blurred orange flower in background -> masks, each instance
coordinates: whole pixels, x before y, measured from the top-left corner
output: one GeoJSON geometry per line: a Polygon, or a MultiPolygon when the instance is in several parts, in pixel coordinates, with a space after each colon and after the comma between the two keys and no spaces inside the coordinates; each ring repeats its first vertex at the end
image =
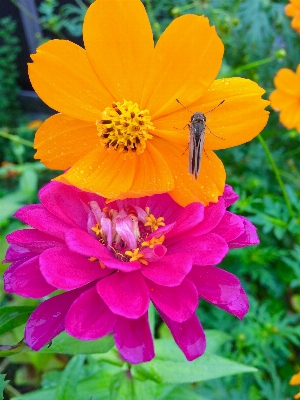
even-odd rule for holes
{"type": "Polygon", "coordinates": [[[144,7],[139,0],[97,0],[88,8],[83,27],[84,49],[66,40],[52,40],[39,47],[29,67],[29,75],[34,88],[44,102],[60,113],[49,118],[38,130],[35,139],[36,156],[49,168],[69,170],[55,179],[111,199],[119,199],[169,192],[175,201],[184,206],[194,201],[199,201],[205,204],[211,201],[215,202],[223,192],[225,181],[225,172],[222,162],[213,151],[238,145],[251,140],[262,130],[268,120],[268,112],[264,110],[268,102],[260,98],[265,91],[250,80],[239,78],[214,80],[222,64],[223,45],[215,30],[204,16],[186,15],[175,19],[164,32],[155,47],[149,21],[144,7]],[[198,180],[188,173],[188,129],[182,129],[190,120],[191,114],[176,102],[176,97],[193,112],[199,111],[206,113],[224,100],[222,105],[209,114],[201,170],[198,180]]]}
{"type": "Polygon", "coordinates": [[[274,110],[280,111],[279,117],[280,121],[285,127],[289,129],[296,128],[299,133],[300,131],[300,63],[297,68],[296,73],[289,69],[285,68],[278,71],[274,79],[276,90],[272,92],[269,99],[274,110]]]}
{"type": "MultiPolygon", "coordinates": [[[[300,385],[300,372],[292,376],[291,380],[290,380],[289,384],[294,386],[295,385],[300,385]]],[[[294,396],[294,399],[299,399],[300,397],[300,392],[298,393],[294,396]]]]}
{"type": "Polygon", "coordinates": [[[286,5],[285,10],[286,15],[293,18],[291,22],[291,25],[293,29],[295,29],[300,35],[300,0],[290,0],[290,4],[286,5]]]}

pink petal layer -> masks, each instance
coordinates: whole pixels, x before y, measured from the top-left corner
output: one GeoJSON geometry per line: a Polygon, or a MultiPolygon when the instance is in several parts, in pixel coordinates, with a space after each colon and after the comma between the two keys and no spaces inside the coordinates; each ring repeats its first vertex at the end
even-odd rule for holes
{"type": "Polygon", "coordinates": [[[92,281],[103,277],[112,272],[112,271],[107,268],[102,269],[98,261],[92,262],[80,255],[71,251],[66,248],[51,248],[43,252],[40,257],[40,267],[43,275],[47,282],[58,289],[65,290],[71,290],[83,286],[92,281]]]}
{"type": "Polygon", "coordinates": [[[156,262],[153,262],[142,268],[141,273],[146,277],[159,285],[166,286],[177,286],[182,283],[183,280],[190,271],[192,267],[192,258],[189,254],[179,253],[178,254],[168,255],[156,262]]]}
{"type": "Polygon", "coordinates": [[[146,313],[139,318],[134,320],[121,317],[118,317],[114,329],[114,338],[116,346],[124,359],[134,364],[149,361],[155,356],[154,352],[153,341],[148,321],[148,315],[146,313]]]}
{"type": "Polygon", "coordinates": [[[24,229],[13,232],[6,237],[8,243],[13,244],[17,244],[35,253],[39,254],[46,249],[51,247],[64,246],[63,242],[55,237],[47,234],[35,229],[24,229]]]}
{"type": "Polygon", "coordinates": [[[151,299],[156,307],[163,311],[168,317],[174,321],[178,322],[182,322],[190,318],[195,311],[197,307],[198,303],[198,295],[197,290],[195,286],[190,280],[186,278],[179,286],[171,287],[166,287],[158,285],[154,282],[148,281],[147,282],[150,292],[151,299]]]}
{"type": "Polygon", "coordinates": [[[240,217],[244,224],[244,231],[240,236],[233,240],[228,243],[229,247],[232,248],[239,248],[252,245],[258,244],[260,243],[259,239],[257,235],[257,230],[255,226],[249,221],[245,218],[241,216],[240,217]]]}
{"type": "Polygon", "coordinates": [[[191,361],[202,355],[204,353],[206,346],[206,340],[204,331],[200,322],[198,318],[195,313],[191,317],[185,321],[181,323],[175,322],[173,321],[160,311],[161,316],[169,328],[173,336],[175,341],[179,347],[185,355],[188,361],[191,361]]]}
{"type": "Polygon", "coordinates": [[[178,215],[183,208],[178,204],[167,194],[161,194],[155,195],[150,197],[146,205],[150,208],[150,212],[157,218],[160,217],[164,217],[164,221],[166,224],[170,224],[176,221],[178,215]]]}
{"type": "Polygon", "coordinates": [[[86,229],[87,225],[87,219],[88,215],[81,202],[77,195],[77,193],[80,191],[74,187],[57,182],[52,182],[42,188],[39,192],[39,197],[42,203],[50,212],[56,216],[61,220],[74,227],[78,227],[86,229]]]}
{"type": "Polygon", "coordinates": [[[32,252],[24,248],[13,244],[9,246],[5,255],[5,259],[1,262],[3,263],[5,263],[12,262],[18,260],[23,259],[24,261],[35,256],[37,254],[32,252]]]}
{"type": "Polygon", "coordinates": [[[226,271],[216,267],[212,266],[204,266],[194,266],[189,276],[192,281],[198,290],[199,296],[203,298],[207,301],[212,303],[216,305],[223,304],[227,304],[237,299],[240,295],[241,288],[241,284],[239,280],[232,274],[226,271]]]}
{"type": "Polygon", "coordinates": [[[235,315],[237,317],[241,320],[249,310],[249,301],[247,296],[243,288],[241,288],[239,297],[230,303],[226,304],[218,304],[217,306],[231,314],[235,315]]]}
{"type": "Polygon", "coordinates": [[[68,231],[65,237],[66,242],[70,250],[87,257],[94,257],[98,259],[102,262],[109,268],[113,268],[126,272],[140,269],[141,265],[140,262],[135,261],[131,262],[123,262],[115,258],[115,256],[103,245],[94,238],[87,233],[81,230],[77,229],[72,229],[68,231]]]}
{"type": "Polygon", "coordinates": [[[177,217],[175,226],[168,235],[169,242],[175,240],[175,237],[182,236],[186,233],[190,231],[194,228],[199,226],[200,223],[202,223],[204,216],[204,206],[200,203],[192,203],[182,209],[180,213],[177,217]]]}
{"type": "Polygon", "coordinates": [[[179,242],[171,245],[168,245],[168,240],[165,241],[168,246],[168,254],[175,254],[178,252],[189,254],[193,257],[193,263],[196,264],[207,265],[216,264],[220,263],[229,250],[228,246],[225,240],[220,236],[214,233],[209,233],[202,236],[191,238],[185,238],[179,242]]]}
{"type": "Polygon", "coordinates": [[[83,293],[75,300],[67,314],[65,322],[65,329],[68,334],[82,340],[92,340],[100,338],[111,332],[116,322],[116,316],[110,311],[97,292],[96,287],[93,287],[83,293]]]}
{"type": "Polygon", "coordinates": [[[97,284],[97,291],[113,313],[127,318],[136,319],[142,316],[148,309],[150,299],[148,287],[147,286],[142,275],[138,271],[128,272],[130,273],[117,272],[101,280],[97,284]]]}
{"type": "Polygon", "coordinates": [[[205,206],[204,214],[204,218],[200,226],[199,227],[198,233],[203,235],[203,234],[211,231],[218,225],[226,211],[224,198],[220,197],[217,203],[210,203],[206,208],[205,206]]]}
{"type": "Polygon", "coordinates": [[[4,287],[5,291],[11,293],[15,293],[21,296],[25,297],[36,298],[40,298],[49,294],[55,290],[55,288],[46,282],[40,271],[39,262],[39,256],[36,256],[25,261],[21,260],[14,263],[8,268],[4,274],[4,287]]]}
{"type": "Polygon", "coordinates": [[[65,317],[71,305],[82,292],[89,288],[88,285],[87,287],[78,289],[55,296],[45,301],[37,307],[37,308],[31,315],[25,327],[25,342],[28,346],[37,351],[65,329],[65,317]]]}
{"type": "Polygon", "coordinates": [[[225,207],[227,208],[238,200],[239,197],[238,194],[235,193],[231,186],[226,184],[224,190],[224,192],[222,196],[225,202],[225,207]]]}
{"type": "Polygon", "coordinates": [[[66,231],[72,227],[65,223],[58,218],[47,210],[43,205],[38,204],[34,204],[25,206],[18,210],[14,215],[24,223],[33,227],[41,231],[62,239],[63,239],[66,231]]]}
{"type": "Polygon", "coordinates": [[[243,221],[240,216],[237,215],[230,212],[226,211],[222,219],[218,225],[214,228],[212,232],[217,234],[221,236],[227,242],[229,242],[235,239],[241,235],[244,231],[244,225],[243,221]]]}

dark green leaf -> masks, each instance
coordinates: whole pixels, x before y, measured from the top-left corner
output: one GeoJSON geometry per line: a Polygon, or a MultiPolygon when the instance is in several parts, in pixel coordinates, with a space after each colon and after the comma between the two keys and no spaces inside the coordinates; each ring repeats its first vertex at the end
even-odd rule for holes
{"type": "Polygon", "coordinates": [[[6,375],[2,374],[0,374],[0,397],[1,395],[0,399],[3,400],[4,396],[3,398],[3,392],[5,387],[8,383],[10,381],[5,381],[5,379],[6,375]]]}
{"type": "Polygon", "coordinates": [[[77,386],[81,370],[85,359],[85,355],[77,355],[72,358],[64,370],[55,392],[55,400],[61,400],[80,399],[77,396],[77,386]]]}
{"type": "Polygon", "coordinates": [[[122,371],[119,373],[113,376],[110,385],[110,398],[114,400],[132,400],[133,398],[133,381],[129,371],[128,370],[126,371],[122,371]]]}
{"type": "Polygon", "coordinates": [[[0,308],[0,335],[1,335],[21,325],[26,322],[31,313],[34,311],[35,307],[31,306],[12,306],[10,307],[4,307],[0,308]]]}

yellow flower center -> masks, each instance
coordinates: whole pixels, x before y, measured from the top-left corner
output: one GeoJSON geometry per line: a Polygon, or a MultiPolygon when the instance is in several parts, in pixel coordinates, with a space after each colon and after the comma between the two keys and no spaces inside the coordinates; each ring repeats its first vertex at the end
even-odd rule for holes
{"type": "Polygon", "coordinates": [[[112,107],[107,107],[102,114],[102,120],[96,121],[96,124],[102,144],[107,148],[116,150],[127,153],[129,151],[135,152],[139,154],[143,153],[146,147],[146,141],[153,137],[148,131],[154,129],[148,110],[140,110],[138,104],[131,101],[124,100],[123,103],[119,102],[113,103],[112,107]]]}
{"type": "Polygon", "coordinates": [[[154,246],[158,244],[162,244],[164,242],[165,236],[166,235],[163,235],[158,238],[153,237],[153,238],[149,240],[151,241],[146,241],[142,242],[141,246],[142,245],[144,247],[154,248],[154,246]]]}

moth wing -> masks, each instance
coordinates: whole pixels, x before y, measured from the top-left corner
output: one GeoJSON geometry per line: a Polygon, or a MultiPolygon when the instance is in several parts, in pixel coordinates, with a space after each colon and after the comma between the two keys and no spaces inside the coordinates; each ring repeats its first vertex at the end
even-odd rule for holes
{"type": "Polygon", "coordinates": [[[205,128],[202,130],[200,134],[196,135],[194,132],[192,127],[191,126],[190,133],[189,154],[189,173],[194,175],[195,179],[197,179],[197,177],[200,172],[201,163],[204,144],[205,134],[205,128]]]}

